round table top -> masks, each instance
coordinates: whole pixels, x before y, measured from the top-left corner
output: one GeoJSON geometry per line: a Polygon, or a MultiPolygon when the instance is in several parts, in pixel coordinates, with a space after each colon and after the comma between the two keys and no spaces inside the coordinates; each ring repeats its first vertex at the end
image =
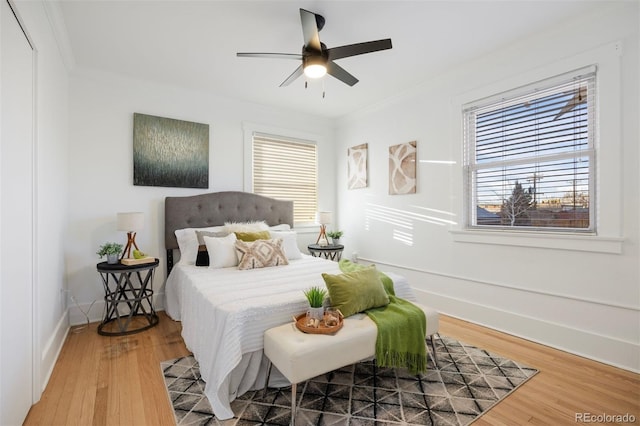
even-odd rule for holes
{"type": "Polygon", "coordinates": [[[337,250],[343,250],[345,246],[341,245],[333,245],[331,244],[327,245],[311,244],[307,246],[309,250],[320,250],[320,251],[324,250],[328,251],[337,250]]]}
{"type": "Polygon", "coordinates": [[[141,270],[152,268],[158,266],[159,262],[159,258],[155,258],[153,262],[131,265],[126,265],[119,262],[114,264],[110,264],[106,261],[98,263],[96,266],[99,271],[111,271],[115,272],[120,271],[128,271],[140,269],[141,270]]]}

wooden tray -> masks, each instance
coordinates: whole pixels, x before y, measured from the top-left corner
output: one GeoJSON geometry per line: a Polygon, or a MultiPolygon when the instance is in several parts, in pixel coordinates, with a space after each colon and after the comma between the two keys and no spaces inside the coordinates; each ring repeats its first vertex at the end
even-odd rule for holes
{"type": "Polygon", "coordinates": [[[295,317],[296,321],[295,323],[297,328],[301,331],[305,333],[312,334],[334,334],[340,330],[343,326],[344,320],[341,314],[339,322],[336,326],[326,326],[323,319],[320,323],[318,328],[306,326],[306,312],[295,317]]]}

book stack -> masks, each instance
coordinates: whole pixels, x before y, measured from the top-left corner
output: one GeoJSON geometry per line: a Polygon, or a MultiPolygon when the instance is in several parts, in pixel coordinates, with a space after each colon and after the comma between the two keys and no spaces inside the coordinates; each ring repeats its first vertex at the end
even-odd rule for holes
{"type": "Polygon", "coordinates": [[[139,258],[140,259],[132,258],[125,258],[121,259],[121,263],[128,266],[144,264],[148,263],[152,263],[156,260],[155,258],[150,256],[145,256],[147,257],[139,258]]]}

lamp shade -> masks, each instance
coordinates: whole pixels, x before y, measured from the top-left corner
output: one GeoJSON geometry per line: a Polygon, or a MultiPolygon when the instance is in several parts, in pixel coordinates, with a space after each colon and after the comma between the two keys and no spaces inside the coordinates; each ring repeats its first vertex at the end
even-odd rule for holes
{"type": "Polygon", "coordinates": [[[324,225],[330,224],[332,219],[332,213],[328,211],[320,211],[322,212],[317,212],[316,217],[317,224],[318,223],[324,225]]]}
{"type": "Polygon", "coordinates": [[[144,224],[144,214],[141,212],[126,212],[122,213],[117,213],[117,230],[120,231],[126,231],[126,232],[143,230],[144,224]]]}

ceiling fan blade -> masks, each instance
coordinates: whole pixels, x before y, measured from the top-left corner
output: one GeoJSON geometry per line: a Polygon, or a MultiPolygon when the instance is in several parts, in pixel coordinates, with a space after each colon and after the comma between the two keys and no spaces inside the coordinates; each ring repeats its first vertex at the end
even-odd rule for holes
{"type": "Polygon", "coordinates": [[[248,57],[265,58],[288,59],[292,59],[301,60],[303,55],[299,54],[275,53],[255,53],[247,52],[249,53],[239,52],[236,57],[248,57]]]}
{"type": "Polygon", "coordinates": [[[380,40],[366,42],[342,46],[327,49],[328,58],[330,61],[342,58],[348,57],[384,50],[391,49],[392,47],[391,39],[384,39],[380,40]]]}
{"type": "Polygon", "coordinates": [[[316,20],[316,16],[314,13],[301,8],[300,13],[303,35],[304,41],[304,45],[308,48],[319,52],[322,50],[319,37],[317,24],[316,20]]]}
{"type": "Polygon", "coordinates": [[[287,86],[303,74],[303,68],[301,64],[290,76],[281,83],[279,87],[282,87],[287,86]]]}
{"type": "Polygon", "coordinates": [[[344,69],[338,65],[333,62],[329,61],[327,64],[327,73],[348,85],[351,86],[355,85],[359,80],[352,75],[344,69]]]}

